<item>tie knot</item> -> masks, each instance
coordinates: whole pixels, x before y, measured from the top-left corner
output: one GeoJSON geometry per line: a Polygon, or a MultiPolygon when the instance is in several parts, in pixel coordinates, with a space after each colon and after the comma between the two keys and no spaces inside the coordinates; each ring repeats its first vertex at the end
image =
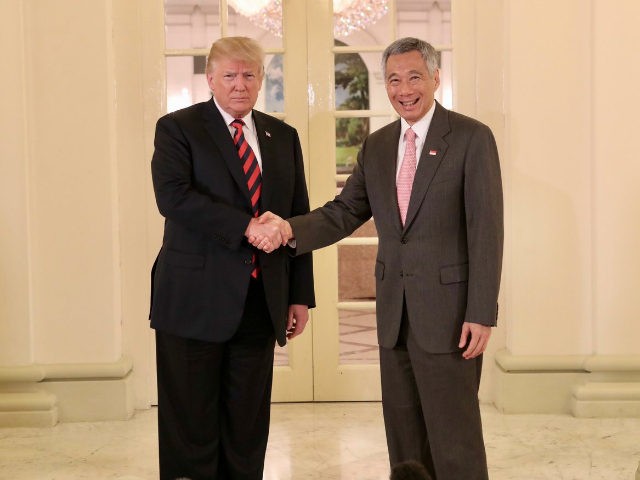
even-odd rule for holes
{"type": "Polygon", "coordinates": [[[241,119],[236,119],[231,122],[231,126],[235,127],[237,129],[242,129],[242,128],[245,124],[243,120],[241,119]]]}
{"type": "Polygon", "coordinates": [[[416,133],[411,129],[413,128],[408,128],[405,133],[405,140],[408,141],[414,141],[416,137],[416,133]]]}

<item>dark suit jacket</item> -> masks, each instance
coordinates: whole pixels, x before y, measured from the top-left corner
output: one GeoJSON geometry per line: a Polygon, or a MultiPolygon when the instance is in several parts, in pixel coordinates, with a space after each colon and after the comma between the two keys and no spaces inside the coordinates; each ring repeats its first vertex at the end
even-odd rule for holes
{"type": "Polygon", "coordinates": [[[404,229],[399,216],[395,180],[400,127],[400,119],[371,134],[364,142],[355,168],[340,195],[311,214],[290,219],[296,241],[296,254],[302,253],[331,244],[348,235],[373,215],[378,232],[379,242],[375,269],[377,296],[376,302],[378,339],[381,346],[391,348],[395,345],[400,327],[405,297],[410,324],[420,346],[430,353],[444,353],[457,351],[463,321],[495,326],[497,315],[497,300],[500,282],[503,244],[503,209],[500,167],[495,140],[489,128],[480,122],[448,110],[437,104],[419,161],[404,229]]]}
{"type": "MultiPolygon", "coordinates": [[[[216,342],[226,341],[235,333],[242,316],[250,278],[252,253],[257,253],[268,306],[278,343],[284,346],[288,305],[293,304],[315,306],[311,255],[293,258],[282,248],[268,255],[256,251],[246,241],[244,234],[251,217],[250,198],[238,154],[227,126],[214,102],[210,100],[166,115],[157,121],[155,139],[155,150],[152,161],[152,177],[158,207],[165,220],[163,244],[152,272],[152,301],[150,317],[152,327],[178,336],[216,342]]],[[[296,130],[279,120],[255,110],[253,114],[262,158],[262,181],[261,210],[274,212],[284,218],[309,212],[301,148],[296,130]]]]}

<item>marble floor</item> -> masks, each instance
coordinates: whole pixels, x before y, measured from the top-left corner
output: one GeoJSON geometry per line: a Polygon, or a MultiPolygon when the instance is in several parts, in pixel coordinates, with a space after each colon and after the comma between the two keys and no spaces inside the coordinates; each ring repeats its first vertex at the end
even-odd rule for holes
{"type": "MultiPolygon", "coordinates": [[[[482,410],[491,480],[635,480],[640,456],[640,419],[581,419],[558,415],[502,415],[491,406],[483,405],[482,410]]],[[[38,429],[26,428],[0,429],[0,480],[78,480],[82,479],[149,480],[157,478],[156,409],[138,411],[130,421],[59,424],[52,428],[38,429]]],[[[388,480],[388,467],[380,403],[302,403],[298,404],[275,404],[264,478],[268,480],[388,480]]]]}

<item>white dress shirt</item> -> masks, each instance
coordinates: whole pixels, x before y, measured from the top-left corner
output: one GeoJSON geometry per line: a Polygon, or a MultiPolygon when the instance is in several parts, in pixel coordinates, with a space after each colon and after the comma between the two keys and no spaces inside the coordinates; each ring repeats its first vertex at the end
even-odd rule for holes
{"type": "MultiPolygon", "coordinates": [[[[261,172],[262,172],[262,162],[256,130],[251,111],[246,116],[240,119],[244,121],[245,125],[243,129],[244,136],[255,155],[261,172]]],[[[230,133],[233,139],[236,128],[230,125],[236,118],[232,116],[221,108],[214,96],[214,101],[224,120],[228,127],[230,133]]]]}
{"type": "Polygon", "coordinates": [[[417,122],[410,126],[405,119],[401,118],[401,129],[399,141],[396,174],[396,181],[397,181],[404,156],[405,148],[405,140],[404,136],[407,129],[411,127],[416,135],[416,168],[419,163],[421,154],[426,138],[429,127],[435,111],[435,101],[434,101],[429,111],[417,122]]]}

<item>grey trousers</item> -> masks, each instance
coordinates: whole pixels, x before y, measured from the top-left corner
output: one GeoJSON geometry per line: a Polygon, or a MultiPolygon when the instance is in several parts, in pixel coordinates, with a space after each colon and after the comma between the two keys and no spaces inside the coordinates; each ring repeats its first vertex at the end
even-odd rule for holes
{"type": "Polygon", "coordinates": [[[425,466],[434,480],[488,480],[488,474],[478,399],[478,390],[483,357],[470,360],[464,360],[459,352],[447,354],[431,354],[424,351],[415,343],[409,323],[405,318],[397,344],[393,349],[380,348],[380,361],[384,420],[391,466],[409,460],[419,461],[425,466]]]}

